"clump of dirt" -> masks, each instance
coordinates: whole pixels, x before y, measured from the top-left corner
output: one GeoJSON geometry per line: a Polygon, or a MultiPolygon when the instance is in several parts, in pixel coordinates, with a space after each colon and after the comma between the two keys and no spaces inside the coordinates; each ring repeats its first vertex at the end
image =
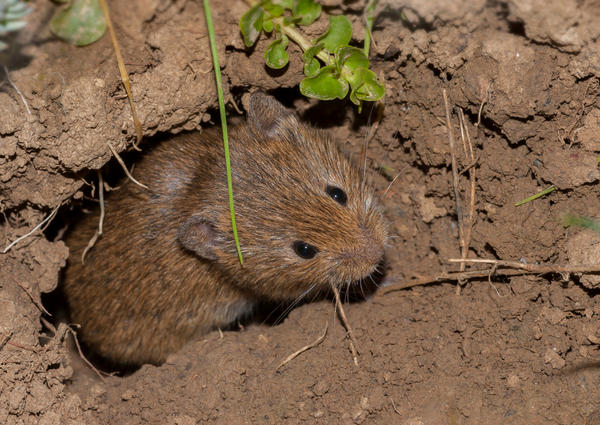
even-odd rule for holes
{"type": "MultiPolygon", "coordinates": [[[[120,152],[130,148],[136,134],[108,36],[86,48],[70,47],[53,38],[47,29],[53,5],[38,2],[26,28],[12,41],[12,50],[0,57],[8,66],[11,83],[5,78],[0,90],[0,251],[29,231],[60,206],[51,239],[38,230],[0,255],[0,422],[9,424],[110,423],[243,423],[554,424],[598,422],[600,390],[598,276],[593,274],[495,275],[467,281],[457,296],[455,282],[434,283],[400,291],[380,291],[366,302],[345,305],[359,344],[359,367],[354,367],[344,331],[327,300],[301,306],[276,327],[254,324],[241,331],[210,334],[170,357],[161,367],[145,366],[127,377],[96,378],[66,347],[70,334],[64,324],[42,333],[40,294],[55,291],[69,251],[59,237],[76,201],[91,196],[89,171],[101,168],[113,157],[107,143],[120,152]],[[319,337],[329,321],[329,333],[323,342],[276,371],[283,358],[319,337]]],[[[599,263],[598,238],[592,230],[563,227],[564,214],[596,217],[600,208],[598,158],[600,49],[597,23],[600,8],[593,2],[527,0],[494,2],[478,1],[380,2],[374,32],[373,67],[386,81],[385,113],[369,146],[370,175],[383,197],[392,228],[385,285],[436,276],[459,267],[446,260],[460,257],[459,223],[469,226],[470,172],[476,175],[474,219],[468,257],[512,261],[531,266],[542,264],[578,265],[599,263]],[[452,132],[456,138],[461,215],[457,214],[443,90],[447,92],[452,132]],[[463,111],[476,162],[465,155],[458,118],[463,111]],[[556,191],[516,208],[515,203],[552,185],[556,191]]],[[[201,5],[185,0],[143,1],[109,2],[132,84],[134,99],[146,136],[210,126],[216,99],[201,5]]],[[[226,95],[231,109],[243,107],[250,89],[270,90],[304,117],[334,132],[349,152],[358,155],[369,128],[368,112],[360,117],[347,103],[319,104],[301,99],[295,88],[303,72],[298,50],[292,46],[290,67],[282,73],[265,69],[262,54],[269,41],[263,37],[251,52],[244,50],[236,22],[248,7],[243,1],[213,2],[226,95]]],[[[362,40],[362,4],[328,0],[326,10],[351,16],[357,42],[362,40]]]]}

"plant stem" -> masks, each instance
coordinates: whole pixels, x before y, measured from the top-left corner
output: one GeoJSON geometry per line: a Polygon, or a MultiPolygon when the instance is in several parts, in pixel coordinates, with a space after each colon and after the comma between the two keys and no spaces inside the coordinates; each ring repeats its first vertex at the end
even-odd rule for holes
{"type": "Polygon", "coordinates": [[[365,13],[366,27],[364,42],[363,50],[367,58],[369,57],[371,41],[371,33],[374,19],[373,12],[379,0],[370,0],[367,5],[365,13]]]}
{"type": "MultiPolygon", "coordinates": [[[[273,20],[274,24],[279,25],[283,33],[284,33],[297,44],[304,52],[313,46],[313,43],[306,39],[304,35],[298,31],[292,26],[286,26],[284,23],[282,18],[277,18],[273,20]]],[[[333,63],[331,56],[322,50],[316,56],[324,62],[326,66],[332,65],[333,63]]]]}
{"type": "Polygon", "coordinates": [[[217,51],[215,34],[209,2],[209,0],[203,0],[204,11],[205,10],[207,30],[209,37],[212,58],[216,81],[216,85],[218,96],[220,117],[221,121],[223,138],[226,167],[227,183],[230,212],[233,234],[240,264],[243,265],[243,261],[241,249],[239,242],[235,217],[233,191],[232,184],[231,167],[229,151],[228,137],[226,115],[222,88],[220,68],[218,58],[218,51],[217,51]]]}

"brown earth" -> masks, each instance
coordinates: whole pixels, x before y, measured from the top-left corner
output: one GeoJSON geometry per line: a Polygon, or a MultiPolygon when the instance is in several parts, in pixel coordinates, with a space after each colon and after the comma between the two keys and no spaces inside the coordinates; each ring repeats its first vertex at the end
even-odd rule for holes
{"type": "MultiPolygon", "coordinates": [[[[496,275],[468,281],[457,296],[454,281],[384,293],[345,307],[360,347],[359,367],[354,366],[344,330],[328,301],[302,305],[277,326],[254,324],[241,331],[210,334],[174,355],[161,367],[147,366],[125,377],[111,376],[100,382],[67,347],[67,327],[61,324],[55,334],[42,328],[40,294],[55,290],[69,251],[59,237],[83,198],[92,196],[88,184],[111,158],[108,142],[121,152],[131,147],[135,132],[108,36],[86,48],[73,48],[53,38],[48,29],[52,3],[37,1],[27,27],[13,41],[13,50],[0,56],[32,113],[6,78],[0,88],[0,251],[62,205],[52,233],[36,232],[0,256],[0,424],[163,424],[236,423],[503,424],[600,424],[600,379],[598,275],[561,273],[509,277],[496,275]],[[327,321],[330,327],[325,341],[276,371],[279,361],[320,336],[327,321]]],[[[387,285],[458,269],[446,259],[460,257],[448,135],[442,91],[447,89],[460,171],[473,164],[464,156],[458,123],[459,107],[464,113],[475,151],[476,197],[469,257],[566,265],[599,263],[600,236],[590,230],[562,227],[563,214],[599,216],[600,88],[600,5],[591,1],[390,1],[381,3],[374,35],[373,67],[386,83],[385,114],[369,147],[370,174],[382,193],[398,174],[384,200],[395,233],[388,251],[387,285]],[[514,203],[552,185],[558,190],[517,208],[514,203]]],[[[193,129],[210,124],[216,101],[201,4],[184,0],[134,0],[109,2],[145,135],[193,129]]],[[[265,39],[250,53],[243,50],[236,22],[247,7],[241,0],[213,4],[228,103],[243,108],[249,89],[269,90],[318,125],[330,128],[357,154],[369,129],[367,117],[357,115],[349,104],[320,105],[301,99],[296,89],[302,67],[295,47],[286,73],[266,72],[262,57],[265,39]]],[[[356,41],[362,41],[360,18],[363,2],[326,1],[328,13],[348,13],[354,21],[356,41]]],[[[464,218],[469,207],[469,171],[458,176],[464,218]]]]}

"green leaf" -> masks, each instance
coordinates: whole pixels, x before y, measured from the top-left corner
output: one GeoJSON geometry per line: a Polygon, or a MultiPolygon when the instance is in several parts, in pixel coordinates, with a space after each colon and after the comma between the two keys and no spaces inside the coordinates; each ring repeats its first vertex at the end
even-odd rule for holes
{"type": "MultiPolygon", "coordinates": [[[[23,18],[31,12],[31,8],[26,4],[19,0],[0,0],[0,36],[10,32],[16,31],[26,26],[27,22],[21,19],[23,18]]],[[[9,46],[7,43],[0,41],[0,51],[5,49],[9,46]]]]}
{"type": "Polygon", "coordinates": [[[336,62],[340,68],[345,68],[351,72],[359,68],[369,68],[369,61],[362,50],[355,47],[347,46],[339,48],[336,52],[336,62]]]}
{"type": "Polygon", "coordinates": [[[264,19],[263,22],[263,27],[264,31],[269,33],[273,31],[274,26],[273,21],[272,19],[264,19]]]}
{"type": "Polygon", "coordinates": [[[273,69],[280,69],[284,67],[288,64],[289,60],[289,56],[286,50],[288,45],[288,38],[284,35],[283,37],[272,42],[268,47],[264,55],[267,66],[273,69]]]}
{"type": "Polygon", "coordinates": [[[272,0],[273,3],[279,5],[285,9],[287,9],[291,10],[293,7],[293,0],[272,0]]]}
{"type": "Polygon", "coordinates": [[[321,12],[321,5],[313,0],[295,0],[292,10],[292,14],[294,18],[300,18],[299,25],[310,25],[320,16],[321,12]]]}
{"type": "Polygon", "coordinates": [[[351,89],[350,99],[354,104],[359,105],[361,101],[375,101],[381,99],[385,94],[385,87],[381,84],[379,82],[375,73],[371,70],[364,68],[359,68],[354,71],[353,82],[350,83],[351,89]]]}
{"type": "Polygon", "coordinates": [[[0,34],[5,33],[16,31],[26,26],[27,22],[25,21],[13,21],[1,22],[0,20],[0,34]]]}
{"type": "Polygon", "coordinates": [[[303,95],[322,100],[331,100],[336,98],[343,99],[348,94],[349,87],[347,82],[339,79],[335,66],[327,66],[322,68],[315,77],[308,77],[303,79],[300,84],[300,90],[303,95]]]}
{"type": "Polygon", "coordinates": [[[276,3],[269,1],[263,2],[263,4],[264,9],[268,12],[268,14],[272,17],[278,17],[282,16],[284,11],[284,7],[276,3]]]}
{"type": "Polygon", "coordinates": [[[318,72],[320,70],[321,66],[320,62],[317,59],[313,58],[308,62],[306,62],[303,69],[304,73],[307,77],[311,77],[315,76],[318,72]]]}
{"type": "Polygon", "coordinates": [[[257,4],[249,9],[241,18],[239,23],[245,46],[250,47],[254,45],[260,35],[263,25],[264,10],[261,4],[257,4]]]}
{"type": "Polygon", "coordinates": [[[0,5],[0,21],[7,21],[14,20],[22,18],[31,12],[31,10],[25,3],[19,2],[11,4],[0,5]]]}
{"type": "Polygon", "coordinates": [[[316,75],[319,70],[321,66],[320,62],[314,57],[323,49],[324,45],[323,43],[318,43],[308,49],[307,49],[302,58],[305,63],[304,68],[304,74],[308,77],[312,77],[316,75]]]}
{"type": "Polygon", "coordinates": [[[346,16],[342,15],[335,16],[329,16],[329,26],[327,32],[316,40],[324,43],[325,49],[330,52],[335,52],[336,49],[340,47],[345,46],[350,42],[352,35],[352,25],[346,16]]]}
{"type": "Polygon", "coordinates": [[[60,38],[72,44],[79,46],[84,46],[93,43],[102,37],[106,31],[107,25],[103,12],[98,0],[73,0],[71,4],[65,8],[59,9],[54,15],[50,22],[50,28],[53,33],[60,38]]]}

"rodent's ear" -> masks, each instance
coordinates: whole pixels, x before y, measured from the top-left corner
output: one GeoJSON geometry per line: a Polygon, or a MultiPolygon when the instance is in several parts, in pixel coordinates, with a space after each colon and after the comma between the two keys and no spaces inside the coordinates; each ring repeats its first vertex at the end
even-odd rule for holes
{"type": "Polygon", "coordinates": [[[248,113],[248,123],[252,131],[260,135],[264,135],[268,137],[272,137],[277,135],[282,123],[283,119],[289,119],[296,120],[295,115],[272,97],[262,92],[257,92],[251,95],[248,113]]]}
{"type": "Polygon", "coordinates": [[[178,231],[178,239],[182,246],[198,255],[199,257],[210,260],[217,260],[214,250],[217,232],[212,222],[204,217],[193,215],[181,225],[178,231]]]}

